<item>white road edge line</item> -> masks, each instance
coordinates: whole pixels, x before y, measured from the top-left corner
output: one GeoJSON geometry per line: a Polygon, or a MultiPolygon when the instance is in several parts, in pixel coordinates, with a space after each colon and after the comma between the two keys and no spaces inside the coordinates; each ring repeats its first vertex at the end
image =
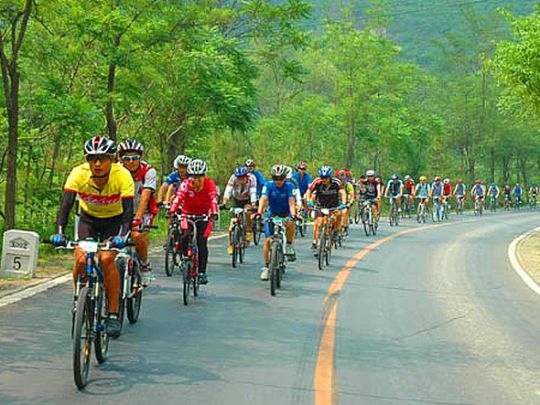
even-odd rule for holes
{"type": "Polygon", "coordinates": [[[526,238],[533,233],[540,231],[540,226],[534,229],[521,235],[512,241],[509,246],[507,251],[510,262],[512,266],[516,272],[530,289],[534,291],[536,294],[540,295],[540,287],[523,268],[518,261],[516,252],[517,250],[517,246],[522,240],[526,238]]]}
{"type": "MultiPolygon", "coordinates": [[[[37,294],[45,291],[56,286],[67,282],[72,280],[71,272],[68,274],[62,275],[47,281],[39,284],[5,296],[5,297],[0,298],[0,308],[20,301],[24,299],[29,298],[37,294]]],[[[219,239],[229,235],[226,233],[224,234],[210,237],[209,240],[219,239]]],[[[157,251],[152,250],[153,253],[156,253],[157,251]]]]}

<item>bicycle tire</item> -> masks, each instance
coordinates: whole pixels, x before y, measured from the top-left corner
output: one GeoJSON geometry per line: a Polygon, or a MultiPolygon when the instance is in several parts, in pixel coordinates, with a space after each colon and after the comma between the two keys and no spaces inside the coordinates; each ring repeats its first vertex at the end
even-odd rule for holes
{"type": "Polygon", "coordinates": [[[165,250],[165,272],[168,277],[170,277],[173,275],[175,263],[175,254],[176,254],[175,250],[176,232],[174,228],[170,228],[167,235],[167,244],[165,250]]]}
{"type": "Polygon", "coordinates": [[[232,233],[231,238],[232,236],[232,244],[233,250],[231,258],[232,262],[232,267],[235,268],[237,267],[239,251],[238,253],[238,227],[235,223],[233,226],[232,233]]]}
{"type": "Polygon", "coordinates": [[[238,259],[239,263],[243,263],[244,262],[245,252],[245,236],[244,228],[239,229],[238,248],[238,259]]]}
{"type": "Polygon", "coordinates": [[[130,324],[135,324],[138,320],[142,303],[143,293],[144,289],[141,288],[142,284],[142,278],[140,268],[140,263],[138,259],[134,258],[133,261],[132,276],[130,288],[130,296],[127,300],[127,317],[130,324]]]}
{"type": "Polygon", "coordinates": [[[252,227],[253,241],[255,245],[258,245],[260,241],[262,232],[261,227],[261,223],[260,219],[256,218],[257,219],[254,219],[252,223],[252,227]]]}
{"type": "Polygon", "coordinates": [[[117,269],[120,275],[120,285],[121,287],[119,297],[119,303],[118,320],[120,323],[121,330],[122,329],[125,316],[126,308],[125,300],[123,297],[124,281],[126,276],[125,271],[125,262],[122,258],[122,260],[116,262],[117,269]]]}
{"type": "Polygon", "coordinates": [[[302,222],[298,225],[296,227],[297,231],[298,230],[301,237],[304,237],[305,235],[306,230],[305,219],[302,219],[302,222]]]}
{"type": "Polygon", "coordinates": [[[94,344],[96,359],[100,365],[105,362],[107,358],[110,337],[106,332],[106,322],[108,311],[108,302],[105,291],[102,285],[100,284],[98,296],[94,302],[97,307],[95,313],[96,318],[93,320],[96,326],[96,330],[94,344]]]}
{"type": "Polygon", "coordinates": [[[84,287],[80,289],[76,305],[76,310],[73,329],[73,371],[75,384],[79,390],[83,388],[87,385],[89,372],[92,343],[92,327],[93,311],[90,304],[87,305],[88,297],[88,287],[84,287]]]}
{"type": "Polygon", "coordinates": [[[270,292],[272,296],[275,296],[277,287],[277,279],[278,275],[277,273],[279,269],[278,256],[278,250],[280,247],[277,242],[272,242],[270,249],[270,261],[269,265],[270,279],[270,292]]]}
{"type": "Polygon", "coordinates": [[[182,258],[182,268],[183,290],[183,303],[186,307],[189,303],[190,290],[192,287],[192,283],[191,270],[192,262],[186,258],[182,258]]]}
{"type": "Polygon", "coordinates": [[[362,215],[362,221],[365,234],[369,237],[370,235],[370,229],[368,221],[368,214],[365,212],[363,212],[362,215]]]}
{"type": "Polygon", "coordinates": [[[319,244],[318,251],[319,249],[318,256],[318,267],[320,271],[324,270],[325,256],[324,258],[326,247],[326,225],[322,224],[320,228],[319,235],[319,244]]]}
{"type": "Polygon", "coordinates": [[[330,265],[331,252],[332,248],[332,239],[327,227],[327,232],[325,237],[325,241],[324,256],[325,265],[328,266],[330,265]]]}
{"type": "Polygon", "coordinates": [[[301,230],[302,236],[303,236],[307,235],[307,219],[305,218],[303,218],[302,225],[301,227],[302,231],[301,230]]]}
{"type": "Polygon", "coordinates": [[[354,219],[355,224],[358,224],[360,221],[362,212],[361,207],[360,207],[357,205],[355,210],[354,219]]]}
{"type": "Polygon", "coordinates": [[[277,262],[278,264],[276,278],[276,285],[277,289],[281,289],[282,280],[283,274],[283,269],[285,264],[285,260],[284,255],[282,250],[279,250],[277,256],[278,256],[278,260],[277,262]]]}

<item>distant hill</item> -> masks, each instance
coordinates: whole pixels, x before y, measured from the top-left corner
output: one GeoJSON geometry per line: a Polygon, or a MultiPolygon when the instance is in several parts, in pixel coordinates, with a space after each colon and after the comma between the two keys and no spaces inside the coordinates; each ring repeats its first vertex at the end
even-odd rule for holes
{"type": "MultiPolygon", "coordinates": [[[[388,28],[388,33],[402,46],[406,59],[412,59],[426,67],[432,67],[438,51],[433,41],[444,39],[447,33],[463,31],[465,20],[465,12],[471,11],[478,16],[485,17],[489,20],[493,18],[497,9],[503,7],[518,15],[530,14],[535,8],[537,1],[529,0],[388,0],[390,10],[389,17],[394,21],[388,28]]],[[[315,32],[325,18],[337,18],[340,14],[340,8],[350,6],[360,26],[370,18],[363,12],[371,3],[367,0],[314,0],[314,6],[313,21],[315,32]]]]}

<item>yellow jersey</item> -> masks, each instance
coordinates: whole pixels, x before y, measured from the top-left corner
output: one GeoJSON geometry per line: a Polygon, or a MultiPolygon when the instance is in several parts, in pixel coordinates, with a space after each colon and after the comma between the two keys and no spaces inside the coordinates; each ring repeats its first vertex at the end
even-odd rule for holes
{"type": "Polygon", "coordinates": [[[123,198],[134,198],[134,182],[130,173],[127,169],[116,163],[111,164],[111,168],[108,181],[101,189],[96,185],[92,177],[92,173],[88,162],[73,168],[67,179],[64,187],[64,191],[73,192],[77,193],[79,200],[79,204],[81,211],[95,218],[108,218],[117,216],[123,214],[122,201],[123,198]]]}

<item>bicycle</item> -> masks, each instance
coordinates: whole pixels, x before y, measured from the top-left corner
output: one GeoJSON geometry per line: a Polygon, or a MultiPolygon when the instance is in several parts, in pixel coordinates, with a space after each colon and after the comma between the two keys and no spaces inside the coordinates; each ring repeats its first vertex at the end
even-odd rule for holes
{"type": "Polygon", "coordinates": [[[262,219],[263,218],[257,217],[252,219],[252,227],[253,241],[256,246],[260,243],[261,238],[264,233],[264,223],[262,219]]]}
{"type": "Polygon", "coordinates": [[[57,249],[68,249],[73,250],[77,246],[86,253],[85,274],[77,276],[73,305],[71,334],[73,341],[73,371],[75,384],[79,390],[85,387],[88,382],[92,345],[94,345],[95,357],[99,364],[105,362],[107,357],[109,344],[109,337],[106,332],[106,321],[108,314],[107,306],[108,302],[103,283],[103,271],[98,259],[98,252],[102,250],[109,250],[113,249],[109,242],[99,242],[93,239],[79,241],[66,241],[64,246],[57,247],[57,249]]]}
{"type": "Polygon", "coordinates": [[[401,218],[404,219],[405,217],[410,218],[411,218],[412,206],[410,199],[411,199],[411,195],[409,194],[405,194],[402,199],[402,206],[403,208],[401,214],[401,218]]]}
{"type": "Polygon", "coordinates": [[[496,212],[496,209],[497,201],[496,197],[492,195],[491,197],[490,195],[490,199],[489,208],[490,212],[496,212]]]}
{"type": "Polygon", "coordinates": [[[339,233],[335,227],[336,221],[337,219],[335,214],[339,208],[318,208],[322,215],[322,222],[319,229],[319,242],[317,254],[318,260],[318,266],[319,270],[323,270],[325,266],[329,266],[330,262],[332,247],[337,248],[338,244],[337,238],[339,238],[339,233]]]}
{"type": "Polygon", "coordinates": [[[389,225],[392,226],[398,226],[399,224],[399,214],[397,205],[396,198],[395,196],[389,196],[390,207],[389,212],[389,225]]]}
{"type": "Polygon", "coordinates": [[[361,215],[363,226],[366,236],[375,235],[378,227],[373,215],[372,202],[371,200],[364,200],[362,203],[361,215]]]}
{"type": "Polygon", "coordinates": [[[357,201],[357,203],[355,208],[354,217],[354,223],[357,224],[360,222],[362,215],[362,202],[359,198],[357,201]]]}
{"type": "Polygon", "coordinates": [[[483,197],[477,196],[475,199],[474,215],[477,216],[475,215],[481,216],[483,213],[483,208],[484,210],[483,203],[483,197]]]}
{"type": "Polygon", "coordinates": [[[265,221],[274,223],[274,231],[271,237],[269,252],[269,265],[268,265],[270,276],[270,292],[272,296],[275,296],[276,290],[281,288],[281,283],[286,263],[285,257],[286,239],[285,222],[291,220],[289,219],[276,216],[266,219],[265,221]]]}
{"type": "Polygon", "coordinates": [[[529,204],[531,209],[534,210],[536,209],[537,202],[537,198],[536,194],[532,194],[529,199],[529,204]]]}
{"type": "Polygon", "coordinates": [[[419,200],[417,211],[417,222],[420,223],[425,223],[426,221],[426,205],[427,197],[417,197],[419,200]]]}
{"type": "Polygon", "coordinates": [[[442,206],[441,204],[442,212],[442,220],[447,220],[449,219],[448,212],[449,212],[451,208],[449,203],[448,202],[449,196],[444,196],[442,200],[442,206]]]}
{"type": "Polygon", "coordinates": [[[180,248],[180,244],[182,232],[180,226],[179,214],[174,214],[168,229],[166,246],[165,247],[165,271],[167,276],[169,277],[173,276],[174,268],[179,266],[180,248]]]}
{"type": "Polygon", "coordinates": [[[179,265],[182,274],[183,290],[183,301],[184,305],[188,305],[191,292],[193,293],[193,297],[197,297],[200,285],[199,274],[199,265],[197,243],[197,229],[196,224],[199,222],[209,222],[210,217],[206,215],[190,215],[182,214],[180,220],[186,222],[188,227],[186,254],[182,254],[179,265]]]}
{"type": "Polygon", "coordinates": [[[503,207],[505,211],[509,211],[510,209],[511,204],[511,200],[509,195],[504,195],[503,206],[503,207]]]}
{"type": "Polygon", "coordinates": [[[463,213],[464,200],[464,196],[460,195],[459,195],[457,196],[456,197],[456,214],[458,215],[462,215],[463,213]]]}
{"type": "Polygon", "coordinates": [[[302,209],[298,211],[298,216],[296,219],[296,228],[297,234],[299,233],[301,237],[304,237],[307,233],[307,215],[305,210],[303,209],[302,209]]]}
{"type": "Polygon", "coordinates": [[[440,201],[440,197],[436,196],[435,195],[432,199],[433,202],[432,219],[433,222],[441,222],[442,220],[442,206],[439,201],[440,201]]]}
{"type": "Polygon", "coordinates": [[[232,216],[231,219],[231,243],[233,248],[232,257],[231,255],[232,263],[232,267],[235,268],[237,267],[237,263],[243,263],[245,254],[246,229],[245,214],[246,210],[243,208],[231,208],[230,211],[232,216]]]}

